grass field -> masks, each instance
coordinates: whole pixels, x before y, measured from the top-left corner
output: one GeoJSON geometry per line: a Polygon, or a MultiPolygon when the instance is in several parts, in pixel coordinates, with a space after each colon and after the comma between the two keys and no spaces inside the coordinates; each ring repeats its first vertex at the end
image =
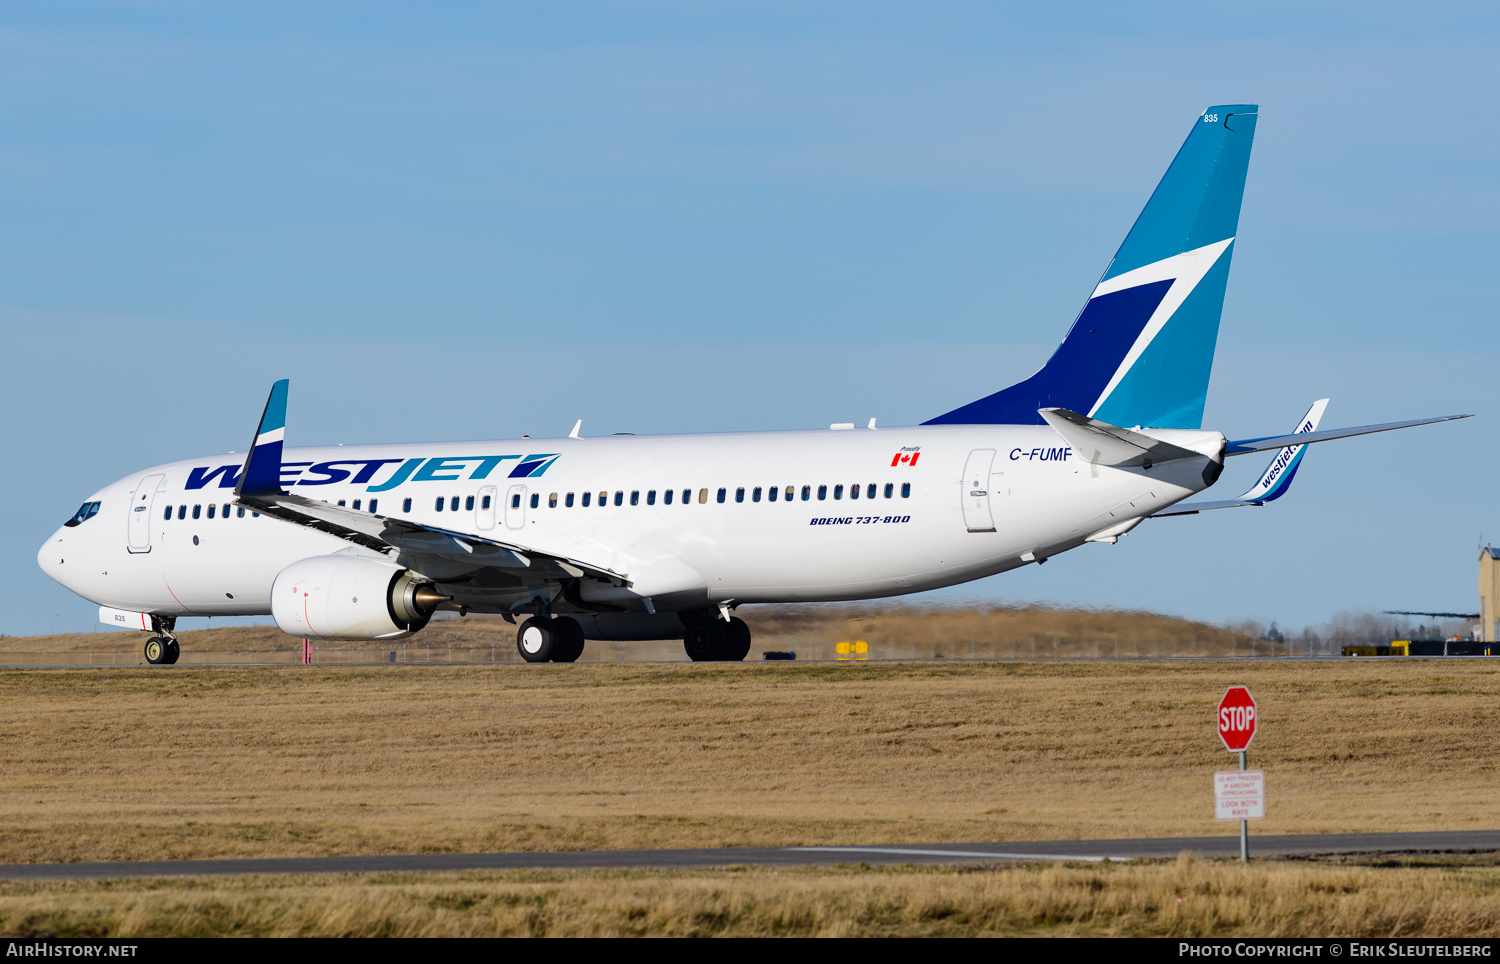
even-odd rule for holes
{"type": "MultiPolygon", "coordinates": [[[[1066,609],[1046,606],[936,607],[879,605],[750,606],[739,611],[754,631],[753,661],[769,650],[794,651],[800,659],[833,660],[837,642],[864,640],[875,659],[1239,656],[1285,654],[1285,648],[1240,631],[1150,612],[1066,609]]],[[[317,658],[321,663],[382,662],[394,651],[401,662],[522,662],[515,648],[516,626],[498,617],[474,616],[436,620],[415,636],[398,643],[318,643],[317,658]]],[[[0,661],[28,665],[65,663],[143,665],[144,633],[100,632],[33,637],[0,637],[0,661]]],[[[302,641],[269,627],[229,627],[181,632],[184,665],[235,662],[299,662],[302,641]]],[[[680,640],[621,643],[590,641],[582,662],[687,661],[680,640]]]]}
{"type": "Polygon", "coordinates": [[[1500,870],[1492,856],[1343,862],[1275,861],[1248,865],[1192,860],[1122,865],[1017,865],[994,868],[841,868],[786,870],[750,868],[681,872],[524,872],[427,875],[288,876],[0,885],[0,932],[10,936],[942,936],[1500,937],[1500,870]]]}
{"type": "Polygon", "coordinates": [[[0,731],[5,743],[0,862],[417,852],[970,841],[1235,833],[1212,819],[1211,772],[1232,764],[1214,736],[1213,708],[1227,683],[1247,683],[1261,703],[1261,726],[1250,760],[1267,771],[1269,814],[1254,830],[1267,833],[1492,828],[1500,734],[1500,669],[1487,661],[1241,662],[743,664],[15,670],[0,673],[0,731]]]}

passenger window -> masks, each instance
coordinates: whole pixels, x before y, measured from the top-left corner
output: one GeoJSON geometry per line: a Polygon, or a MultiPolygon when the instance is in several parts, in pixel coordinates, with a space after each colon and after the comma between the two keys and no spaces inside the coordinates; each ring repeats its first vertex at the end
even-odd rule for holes
{"type": "Polygon", "coordinates": [[[811,486],[804,485],[802,489],[802,501],[808,501],[811,497],[811,486]]]}
{"type": "Polygon", "coordinates": [[[768,488],[768,499],[771,503],[777,501],[779,492],[778,488],[774,486],[768,488]]]}
{"type": "Polygon", "coordinates": [[[884,498],[889,499],[893,496],[893,483],[886,483],[884,487],[884,498]]]}
{"type": "Polygon", "coordinates": [[[819,485],[817,496],[819,501],[826,500],[828,487],[825,485],[819,485]]]}
{"type": "Polygon", "coordinates": [[[689,504],[691,496],[691,490],[685,488],[682,492],[682,502],[684,505],[689,504]]]}
{"type": "Polygon", "coordinates": [[[520,506],[521,495],[519,493],[512,495],[511,508],[517,510],[520,506]]]}
{"type": "Polygon", "coordinates": [[[761,502],[762,491],[762,487],[754,487],[752,495],[752,501],[756,503],[761,502]]]}
{"type": "Polygon", "coordinates": [[[375,514],[377,510],[378,499],[370,499],[369,510],[370,514],[375,514]]]}
{"type": "Polygon", "coordinates": [[[207,517],[209,519],[215,518],[216,508],[216,504],[211,504],[208,506],[207,517]]]}
{"type": "Polygon", "coordinates": [[[177,519],[182,520],[186,518],[187,509],[187,505],[179,505],[177,519]]]}
{"type": "Polygon", "coordinates": [[[533,493],[530,498],[530,508],[534,509],[538,508],[540,495],[537,493],[533,493]]]}
{"type": "Polygon", "coordinates": [[[699,499],[698,497],[699,504],[706,504],[708,499],[708,488],[701,488],[699,494],[699,499]]]}
{"type": "Polygon", "coordinates": [[[903,483],[901,489],[901,498],[909,498],[911,493],[911,483],[903,483]]]}
{"type": "Polygon", "coordinates": [[[451,498],[450,511],[458,511],[460,497],[455,495],[451,498]]]}
{"type": "Polygon", "coordinates": [[[663,502],[666,506],[672,504],[674,495],[674,490],[668,489],[663,492],[663,502]]]}
{"type": "Polygon", "coordinates": [[[794,487],[790,485],[786,487],[785,494],[785,501],[792,501],[794,497],[794,487]]]}
{"type": "Polygon", "coordinates": [[[407,498],[403,500],[403,513],[410,513],[412,506],[412,498],[407,498]]]}
{"type": "Polygon", "coordinates": [[[623,490],[618,490],[615,492],[614,503],[617,507],[623,505],[624,495],[623,490]]]}
{"type": "Polygon", "coordinates": [[[574,507],[575,494],[572,492],[568,492],[565,497],[565,507],[574,507]]]}
{"type": "MultiPolygon", "coordinates": [[[[164,520],[170,520],[172,517],[173,508],[171,506],[167,506],[164,515],[164,520]]],[[[70,525],[75,525],[79,524],[79,520],[76,519],[67,524],[70,525]]]]}
{"type": "Polygon", "coordinates": [[[716,501],[721,504],[725,502],[727,490],[723,486],[717,489],[716,501]]]}
{"type": "Polygon", "coordinates": [[[584,492],[582,495],[582,507],[589,507],[591,500],[591,492],[584,492]]]}
{"type": "Polygon", "coordinates": [[[355,510],[359,510],[362,504],[362,500],[357,499],[352,502],[352,508],[355,510]]]}
{"type": "Polygon", "coordinates": [[[860,484],[854,484],[850,486],[850,498],[857,500],[860,496],[860,484]]]}
{"type": "Polygon", "coordinates": [[[202,507],[201,505],[193,505],[192,518],[196,520],[200,519],[202,507]]]}
{"type": "Polygon", "coordinates": [[[468,496],[465,500],[465,510],[470,511],[474,510],[475,500],[474,496],[468,496]]]}
{"type": "Polygon", "coordinates": [[[647,494],[647,500],[646,498],[647,505],[655,505],[657,493],[656,490],[649,490],[647,494]]]}
{"type": "Polygon", "coordinates": [[[608,491],[600,491],[598,499],[598,504],[602,507],[606,507],[608,503],[608,491]]]}
{"type": "Polygon", "coordinates": [[[743,503],[745,499],[745,487],[738,487],[736,493],[736,503],[743,503]]]}
{"type": "Polygon", "coordinates": [[[481,508],[484,510],[490,510],[492,503],[492,498],[489,494],[482,497],[481,504],[481,508]]]}
{"type": "Polygon", "coordinates": [[[435,511],[440,512],[444,510],[445,504],[445,499],[442,497],[437,497],[435,503],[435,511]]]}
{"type": "Polygon", "coordinates": [[[639,505],[640,494],[638,490],[632,490],[630,497],[630,503],[633,507],[639,505]]]}
{"type": "Polygon", "coordinates": [[[258,511],[254,511],[253,513],[252,511],[252,517],[256,518],[260,518],[260,513],[258,511]]]}
{"type": "MultiPolygon", "coordinates": [[[[236,514],[237,518],[244,518],[245,514],[245,509],[242,507],[237,507],[236,514]]],[[[371,511],[374,512],[375,500],[371,500],[371,511]]]]}
{"type": "Polygon", "coordinates": [[[549,494],[549,508],[556,508],[558,504],[559,494],[555,492],[549,494]]]}
{"type": "Polygon", "coordinates": [[[877,492],[877,485],[873,483],[868,485],[866,496],[870,499],[875,499],[877,492]]]}
{"type": "Polygon", "coordinates": [[[840,485],[836,485],[834,491],[834,500],[842,500],[844,486],[840,485]]]}

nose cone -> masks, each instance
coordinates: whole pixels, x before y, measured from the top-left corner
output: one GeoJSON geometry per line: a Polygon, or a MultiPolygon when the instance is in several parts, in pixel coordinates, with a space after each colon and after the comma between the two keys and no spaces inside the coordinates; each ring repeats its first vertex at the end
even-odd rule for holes
{"type": "Polygon", "coordinates": [[[76,564],[70,567],[67,556],[71,547],[67,527],[59,527],[40,548],[37,555],[37,561],[40,569],[56,582],[75,592],[79,591],[71,577],[74,572],[81,572],[81,568],[76,564]]]}

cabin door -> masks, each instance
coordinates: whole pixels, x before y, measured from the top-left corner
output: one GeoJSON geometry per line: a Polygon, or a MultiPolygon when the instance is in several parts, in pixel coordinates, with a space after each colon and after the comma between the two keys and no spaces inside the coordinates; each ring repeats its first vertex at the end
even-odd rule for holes
{"type": "Polygon", "coordinates": [[[990,500],[991,471],[996,453],[995,449],[977,449],[970,452],[966,461],[962,483],[962,507],[965,524],[969,532],[995,532],[990,500]]]}
{"type": "Polygon", "coordinates": [[[146,553],[151,551],[151,530],[155,496],[165,475],[158,474],[149,476],[141,480],[132,496],[132,503],[128,516],[128,550],[132,553],[146,553]]]}

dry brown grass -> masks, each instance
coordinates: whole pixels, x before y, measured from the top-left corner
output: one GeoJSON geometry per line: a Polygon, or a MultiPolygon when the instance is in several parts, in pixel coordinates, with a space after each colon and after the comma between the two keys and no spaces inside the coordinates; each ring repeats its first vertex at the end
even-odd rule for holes
{"type": "Polygon", "coordinates": [[[659,872],[522,872],[408,875],[213,878],[0,885],[0,932],[10,936],[132,937],[187,936],[969,936],[989,935],[1219,937],[1500,937],[1500,870],[1492,859],[1427,861],[1425,866],[1330,865],[1310,862],[1232,863],[1180,859],[1174,862],[1124,865],[1021,865],[981,869],[926,868],[732,869],[659,872]]]}
{"type": "Polygon", "coordinates": [[[0,862],[745,845],[844,844],[1232,834],[1234,827],[1212,821],[1211,772],[1231,764],[1213,730],[1213,708],[1227,683],[1246,683],[1261,702],[1261,729],[1250,758],[1268,771],[1269,812],[1256,833],[1491,828],[1500,734],[1500,668],[1486,661],[1244,662],[739,664],[16,670],[1,673],[0,862]]]}
{"type": "MultiPolygon", "coordinates": [[[[874,659],[1239,656],[1285,654],[1287,649],[1243,632],[1161,614],[1136,611],[1066,609],[1044,606],[931,607],[882,603],[866,605],[747,607],[739,611],[755,632],[751,660],[768,650],[795,651],[801,659],[833,659],[838,641],[866,640],[874,659]]],[[[318,658],[325,662],[382,661],[393,649],[403,661],[521,661],[514,646],[516,627],[495,616],[437,620],[403,644],[319,643],[318,658]]],[[[145,633],[102,632],[30,637],[0,637],[0,661],[27,663],[90,662],[141,666],[145,633]],[[62,658],[43,659],[41,654],[67,654],[62,658]]],[[[185,663],[238,661],[295,663],[300,658],[301,642],[267,625],[190,631],[180,634],[185,663]]],[[[680,641],[605,643],[589,642],[583,662],[686,661],[680,641]]]]}

